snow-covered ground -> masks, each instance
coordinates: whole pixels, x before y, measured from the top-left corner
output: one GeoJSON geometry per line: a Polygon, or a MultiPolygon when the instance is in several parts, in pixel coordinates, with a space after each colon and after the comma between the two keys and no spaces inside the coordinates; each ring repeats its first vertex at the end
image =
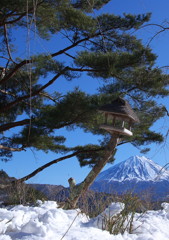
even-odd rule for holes
{"type": "MultiPolygon", "coordinates": [[[[143,215],[137,214],[134,219],[133,230],[132,234],[125,232],[122,236],[121,234],[115,235],[110,235],[107,231],[103,231],[98,227],[101,227],[100,221],[101,215],[94,219],[90,219],[85,215],[80,212],[80,210],[63,210],[57,207],[56,201],[47,201],[43,203],[38,200],[38,206],[34,207],[31,207],[19,205],[11,208],[0,208],[0,240],[22,239],[23,240],[94,240],[165,240],[169,240],[169,203],[162,203],[163,210],[155,211],[149,211],[143,215]]],[[[120,203],[112,203],[109,210],[106,210],[103,215],[107,214],[112,215],[118,214],[123,209],[124,205],[120,203]]]]}

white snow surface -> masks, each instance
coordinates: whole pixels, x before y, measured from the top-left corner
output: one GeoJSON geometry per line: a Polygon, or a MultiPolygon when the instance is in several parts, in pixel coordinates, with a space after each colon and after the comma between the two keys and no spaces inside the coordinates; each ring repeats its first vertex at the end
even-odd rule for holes
{"type": "Polygon", "coordinates": [[[135,156],[128,158],[128,159],[117,164],[104,171],[99,174],[95,181],[107,181],[109,182],[114,181],[118,181],[133,180],[134,179],[138,181],[158,181],[165,180],[169,181],[169,171],[157,164],[151,160],[143,156],[135,156]]]}
{"type": "Polygon", "coordinates": [[[169,233],[168,229],[169,225],[169,203],[162,203],[163,210],[155,211],[149,211],[144,214],[136,214],[134,219],[132,235],[126,232],[122,235],[121,234],[115,235],[111,235],[105,230],[103,231],[99,228],[97,219],[106,214],[113,216],[121,212],[125,205],[121,203],[112,203],[109,209],[104,210],[104,213],[93,219],[89,219],[86,215],[82,214],[79,210],[64,210],[57,207],[57,203],[53,201],[47,201],[43,203],[40,200],[37,207],[24,206],[20,205],[9,208],[0,208],[0,240],[63,240],[133,240],[169,240],[169,233]]]}

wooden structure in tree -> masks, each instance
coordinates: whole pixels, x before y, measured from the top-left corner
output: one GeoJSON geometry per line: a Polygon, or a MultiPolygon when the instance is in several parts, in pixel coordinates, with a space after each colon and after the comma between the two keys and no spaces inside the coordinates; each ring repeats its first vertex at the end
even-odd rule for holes
{"type": "Polygon", "coordinates": [[[137,122],[139,122],[139,120],[137,116],[127,101],[119,97],[120,98],[118,98],[110,103],[103,106],[99,109],[99,113],[100,111],[104,116],[104,123],[99,127],[103,129],[104,129],[112,134],[121,135],[132,136],[133,134],[131,130],[132,125],[137,122]]]}

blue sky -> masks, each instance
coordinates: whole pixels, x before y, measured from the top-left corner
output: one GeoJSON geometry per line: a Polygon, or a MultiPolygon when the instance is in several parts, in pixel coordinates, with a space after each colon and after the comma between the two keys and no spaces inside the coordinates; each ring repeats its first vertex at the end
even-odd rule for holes
{"type": "MultiPolygon", "coordinates": [[[[107,12],[117,14],[130,13],[135,14],[151,12],[152,14],[151,23],[161,24],[168,20],[169,22],[169,0],[163,0],[112,0],[108,5],[103,8],[102,12],[107,12]]],[[[46,169],[33,178],[28,181],[31,183],[44,183],[68,186],[67,180],[71,177],[75,178],[77,182],[81,182],[90,170],[88,167],[80,168],[76,158],[72,158],[52,166],[46,169]]],[[[0,162],[0,169],[4,169],[9,175],[19,178],[24,176],[35,170],[37,168],[46,163],[59,157],[59,155],[52,153],[46,154],[40,151],[35,151],[32,149],[25,152],[18,153],[14,153],[14,156],[12,160],[6,163],[0,162]]],[[[58,80],[56,85],[54,86],[56,91],[65,92],[72,89],[74,86],[78,86],[85,91],[89,93],[94,93],[101,84],[98,79],[97,81],[83,75],[83,77],[72,82],[68,82],[61,78],[58,80]]],[[[153,50],[158,56],[157,65],[161,67],[164,66],[169,65],[169,30],[160,34],[152,41],[150,45],[153,50]]],[[[169,145],[165,143],[161,145],[151,144],[151,151],[146,156],[162,166],[169,162],[169,145]]],[[[67,144],[71,146],[77,144],[98,143],[99,138],[90,134],[84,134],[81,130],[77,130],[77,132],[70,132],[66,133],[68,137],[67,144]]],[[[140,155],[139,150],[128,144],[118,147],[115,164],[128,158],[134,155],[140,155]]],[[[50,46],[43,41],[37,39],[34,43],[29,46],[22,47],[21,55],[28,55],[29,51],[34,51],[38,44],[38,47],[44,49],[48,52],[52,51],[53,47],[57,47],[55,39],[52,40],[50,46]]],[[[148,44],[153,35],[161,29],[153,25],[137,31],[138,37],[142,39],[145,44],[148,44]]],[[[167,117],[155,124],[154,128],[158,131],[165,131],[169,125],[169,120],[167,117]]],[[[160,102],[165,104],[169,110],[169,98],[164,100],[159,99],[160,102]]],[[[18,32],[16,39],[22,33],[18,32]]],[[[108,165],[103,169],[106,169],[112,165],[108,165]]],[[[59,48],[60,42],[57,44],[59,48]]],[[[167,69],[165,69],[166,73],[167,69]]]]}

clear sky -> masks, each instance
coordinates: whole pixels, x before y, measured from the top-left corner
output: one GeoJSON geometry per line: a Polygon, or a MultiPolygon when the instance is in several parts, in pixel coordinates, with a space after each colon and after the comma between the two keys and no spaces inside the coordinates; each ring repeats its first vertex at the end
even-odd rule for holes
{"type": "MultiPolygon", "coordinates": [[[[130,13],[135,14],[151,12],[152,14],[151,23],[160,24],[165,24],[169,27],[169,23],[166,22],[169,21],[169,0],[112,0],[108,5],[103,8],[102,12],[107,12],[117,14],[130,13]]],[[[29,180],[30,183],[44,183],[68,186],[67,180],[71,177],[75,178],[77,182],[81,182],[90,170],[88,167],[80,168],[76,158],[72,158],[60,163],[53,165],[29,180]]],[[[14,153],[14,156],[12,160],[6,163],[0,161],[0,168],[6,171],[11,176],[18,178],[23,177],[42,165],[59,157],[59,155],[52,153],[45,154],[45,153],[41,151],[27,150],[29,151],[18,153],[14,153]]],[[[161,67],[169,65],[169,30],[158,35],[151,41],[150,45],[153,50],[158,56],[157,65],[161,67]]],[[[64,93],[68,90],[71,90],[74,86],[78,86],[85,91],[89,93],[95,93],[100,84],[99,80],[92,80],[87,76],[83,76],[82,78],[68,82],[62,79],[62,78],[57,81],[57,85],[55,85],[55,89],[64,93]]],[[[169,162],[169,141],[161,145],[151,144],[151,151],[144,156],[146,156],[162,166],[169,162]]],[[[77,144],[98,143],[99,138],[90,134],[84,134],[81,130],[77,130],[76,135],[74,131],[67,133],[68,138],[67,143],[70,147],[77,144]]],[[[115,164],[128,158],[134,155],[140,155],[139,150],[128,144],[122,146],[118,147],[115,164]]],[[[145,44],[149,43],[151,39],[157,31],[162,30],[156,26],[150,26],[137,31],[137,35],[142,39],[145,44]]],[[[154,128],[158,131],[162,131],[166,132],[169,127],[169,117],[167,117],[155,124],[154,128]]],[[[56,46],[55,40],[51,41],[51,45],[45,45],[45,42],[41,41],[37,38],[35,46],[31,45],[30,48],[35,48],[36,44],[50,53],[52,48],[56,46]]],[[[169,98],[164,100],[159,99],[160,103],[165,103],[169,111],[169,98]]],[[[108,165],[103,169],[106,169],[112,165],[108,165]]],[[[23,50],[24,55],[27,50],[23,50]]],[[[167,69],[165,69],[166,73],[167,69]]]]}

